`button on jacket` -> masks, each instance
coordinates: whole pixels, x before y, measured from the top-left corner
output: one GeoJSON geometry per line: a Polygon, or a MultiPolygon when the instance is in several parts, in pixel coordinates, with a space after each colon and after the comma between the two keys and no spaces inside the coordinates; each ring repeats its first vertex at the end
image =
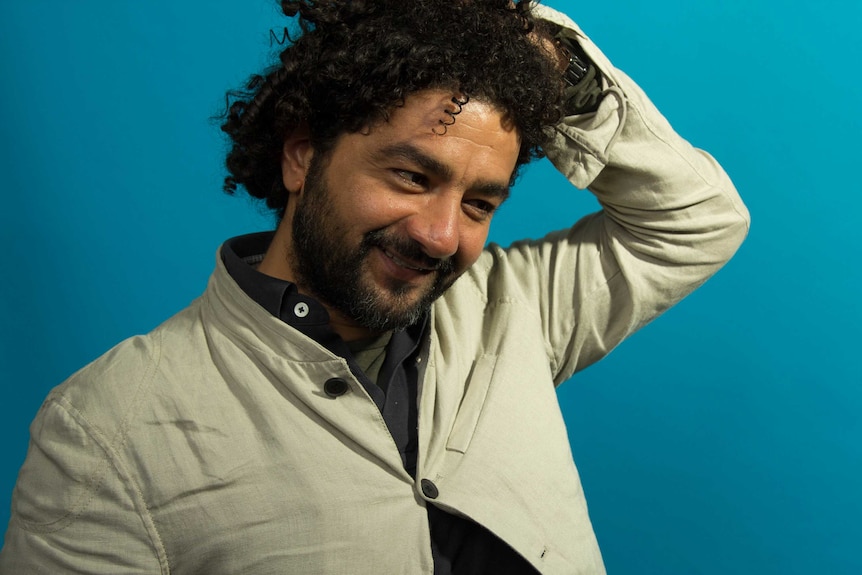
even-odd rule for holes
{"type": "Polygon", "coordinates": [[[415,479],[408,474],[378,408],[343,360],[263,310],[236,285],[219,260],[204,295],[151,333],[125,341],[51,392],[31,427],[31,444],[14,493],[12,517],[0,558],[1,573],[188,574],[432,574],[427,504],[470,518],[496,534],[543,573],[564,575],[604,573],[554,387],[605,355],[623,339],[697,287],[730,258],[747,232],[748,216],[728,178],[713,159],[678,137],[635,84],[612,66],[569,19],[544,7],[540,14],[572,28],[608,83],[597,112],[565,119],[547,156],[576,187],[591,189],[604,208],[565,230],[508,247],[489,246],[473,267],[433,306],[420,358],[424,368],[419,391],[419,452],[415,479]]]}

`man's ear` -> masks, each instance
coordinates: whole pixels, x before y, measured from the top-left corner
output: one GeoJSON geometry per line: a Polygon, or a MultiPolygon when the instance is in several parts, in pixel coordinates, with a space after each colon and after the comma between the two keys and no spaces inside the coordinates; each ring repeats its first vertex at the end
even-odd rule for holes
{"type": "Polygon", "coordinates": [[[298,193],[302,191],[313,154],[312,148],[307,127],[301,126],[286,136],[283,146],[281,163],[282,167],[282,178],[285,189],[290,193],[298,193]]]}

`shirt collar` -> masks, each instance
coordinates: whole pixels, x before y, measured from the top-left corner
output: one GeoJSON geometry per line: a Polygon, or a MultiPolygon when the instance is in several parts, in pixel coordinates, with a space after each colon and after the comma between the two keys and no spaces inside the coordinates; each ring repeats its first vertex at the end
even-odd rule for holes
{"type": "Polygon", "coordinates": [[[270,313],[293,327],[298,327],[329,324],[329,315],[326,309],[313,298],[300,294],[293,283],[264,274],[256,269],[262,260],[273,238],[274,232],[262,232],[233,238],[222,244],[221,255],[228,272],[246,294],[270,313]]]}
{"type": "MultiPolygon", "coordinates": [[[[294,283],[273,277],[258,271],[257,267],[262,260],[274,236],[274,232],[259,232],[229,239],[222,245],[221,256],[228,273],[245,293],[270,313],[291,326],[309,334],[309,328],[316,328],[311,333],[320,333],[318,329],[329,325],[330,320],[328,312],[323,305],[313,298],[299,293],[294,283]]],[[[394,335],[400,349],[416,349],[427,322],[427,313],[422,320],[404,330],[398,330],[394,335]],[[408,341],[404,341],[405,334],[408,341]]],[[[320,336],[313,337],[320,342],[320,336]]]]}

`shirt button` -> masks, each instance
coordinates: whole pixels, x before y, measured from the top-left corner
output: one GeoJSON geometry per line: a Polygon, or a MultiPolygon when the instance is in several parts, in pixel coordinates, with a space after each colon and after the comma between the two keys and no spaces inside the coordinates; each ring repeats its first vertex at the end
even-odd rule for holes
{"type": "Polygon", "coordinates": [[[295,315],[300,318],[306,317],[309,313],[310,309],[307,303],[303,302],[298,302],[295,306],[293,310],[295,315]]]}
{"type": "Polygon", "coordinates": [[[431,480],[427,479],[421,479],[421,488],[424,495],[430,499],[436,499],[439,494],[438,488],[436,486],[431,480]]]}
{"type": "Polygon", "coordinates": [[[331,378],[324,383],[324,392],[330,397],[335,398],[345,394],[349,389],[349,385],[344,379],[338,378],[331,378]]]}

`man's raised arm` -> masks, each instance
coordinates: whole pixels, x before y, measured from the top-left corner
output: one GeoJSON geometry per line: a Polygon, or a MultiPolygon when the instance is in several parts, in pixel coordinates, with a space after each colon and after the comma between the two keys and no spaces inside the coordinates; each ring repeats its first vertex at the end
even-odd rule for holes
{"type": "Polygon", "coordinates": [[[583,219],[571,229],[552,234],[540,242],[530,241],[515,244],[506,256],[512,264],[538,268],[536,273],[517,274],[540,303],[558,384],[605,355],[622,340],[694,290],[731,258],[747,234],[750,216],[725,172],[708,153],[695,148],[677,134],[638,86],[611,63],[570,18],[545,6],[534,6],[536,16],[566,29],[562,36],[582,49],[585,67],[596,67],[602,95],[590,111],[573,110],[554,130],[553,141],[545,150],[552,163],[574,186],[594,193],[604,210],[583,219]],[[551,278],[548,285],[542,285],[543,278],[551,278]]]}

